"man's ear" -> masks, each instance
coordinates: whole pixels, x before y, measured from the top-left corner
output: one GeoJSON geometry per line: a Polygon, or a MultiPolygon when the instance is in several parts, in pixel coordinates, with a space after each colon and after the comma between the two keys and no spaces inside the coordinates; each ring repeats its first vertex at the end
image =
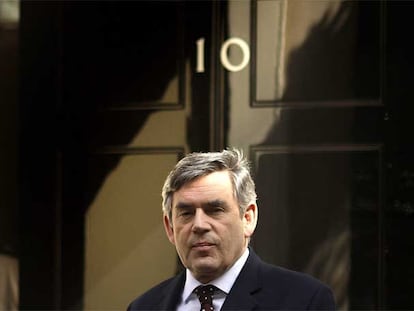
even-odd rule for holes
{"type": "Polygon", "coordinates": [[[258,216],[258,208],[256,204],[257,203],[251,203],[247,208],[243,215],[244,231],[246,237],[251,237],[253,234],[255,230],[257,224],[258,216]]]}
{"type": "Polygon", "coordinates": [[[164,218],[163,220],[164,228],[166,232],[166,234],[170,242],[175,245],[174,233],[173,230],[172,223],[170,221],[169,217],[166,215],[164,215],[163,218],[164,218]]]}

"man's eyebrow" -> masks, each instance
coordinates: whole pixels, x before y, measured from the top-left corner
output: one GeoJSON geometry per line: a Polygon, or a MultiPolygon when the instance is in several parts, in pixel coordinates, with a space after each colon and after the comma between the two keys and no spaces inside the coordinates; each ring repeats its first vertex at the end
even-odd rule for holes
{"type": "MultiPolygon", "coordinates": [[[[224,207],[224,208],[228,207],[227,201],[226,203],[225,201],[218,199],[214,199],[216,200],[213,200],[203,203],[202,206],[207,207],[224,207]]],[[[174,207],[177,209],[189,209],[193,208],[193,204],[184,202],[177,202],[177,203],[174,207]]]]}
{"type": "Polygon", "coordinates": [[[227,207],[228,205],[225,201],[218,199],[209,201],[207,203],[203,204],[208,207],[227,207]]]}

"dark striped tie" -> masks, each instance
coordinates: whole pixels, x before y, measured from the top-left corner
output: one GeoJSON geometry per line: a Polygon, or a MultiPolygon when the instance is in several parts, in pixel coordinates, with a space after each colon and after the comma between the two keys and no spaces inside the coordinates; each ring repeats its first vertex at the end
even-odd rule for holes
{"type": "Polygon", "coordinates": [[[199,285],[194,291],[194,293],[198,296],[201,306],[200,311],[214,311],[212,300],[214,295],[214,292],[219,289],[213,285],[204,285],[206,286],[199,285]]]}

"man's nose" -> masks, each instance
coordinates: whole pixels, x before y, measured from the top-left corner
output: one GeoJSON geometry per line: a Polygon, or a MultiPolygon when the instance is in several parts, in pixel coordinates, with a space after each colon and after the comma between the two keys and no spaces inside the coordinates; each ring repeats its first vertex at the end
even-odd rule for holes
{"type": "Polygon", "coordinates": [[[200,232],[207,231],[210,229],[209,218],[207,214],[201,208],[197,208],[193,219],[193,228],[192,228],[194,232],[200,232]]]}

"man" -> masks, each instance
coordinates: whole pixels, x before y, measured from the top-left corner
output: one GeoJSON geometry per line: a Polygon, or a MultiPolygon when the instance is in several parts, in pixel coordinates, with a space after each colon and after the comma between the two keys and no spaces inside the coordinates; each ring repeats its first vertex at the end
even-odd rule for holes
{"type": "Polygon", "coordinates": [[[239,150],[225,150],[221,152],[207,153],[191,153],[181,160],[170,173],[165,182],[162,193],[163,199],[163,215],[165,231],[170,242],[175,245],[178,254],[186,270],[177,276],[163,282],[136,299],[129,305],[128,310],[204,310],[208,311],[229,310],[334,310],[335,304],[331,290],[319,281],[309,276],[264,263],[248,245],[257,223],[258,210],[254,183],[250,175],[248,162],[239,150]],[[207,284],[213,287],[199,287],[207,284]]]}

